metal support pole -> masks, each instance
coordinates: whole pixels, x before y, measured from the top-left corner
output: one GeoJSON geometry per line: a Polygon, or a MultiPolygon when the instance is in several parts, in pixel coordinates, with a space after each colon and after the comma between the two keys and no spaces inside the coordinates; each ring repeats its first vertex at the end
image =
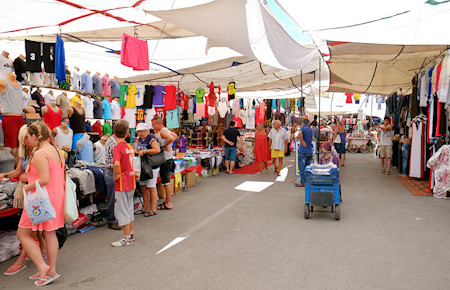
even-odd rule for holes
{"type": "Polygon", "coordinates": [[[319,107],[318,120],[318,124],[320,130],[321,113],[320,115],[321,111],[321,59],[319,56],[319,92],[318,96],[319,100],[319,107]]]}

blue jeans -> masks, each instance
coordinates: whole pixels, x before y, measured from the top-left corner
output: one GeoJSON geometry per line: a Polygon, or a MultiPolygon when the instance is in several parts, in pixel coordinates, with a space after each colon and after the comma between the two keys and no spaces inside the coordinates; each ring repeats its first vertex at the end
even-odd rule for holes
{"type": "Polygon", "coordinates": [[[115,198],[115,184],[113,178],[113,170],[107,169],[104,172],[104,178],[107,190],[107,223],[110,224],[117,223],[114,212],[115,198]]]}
{"type": "Polygon", "coordinates": [[[411,145],[409,144],[402,144],[402,174],[404,175],[408,175],[407,171],[408,167],[408,163],[410,155],[410,151],[411,145]]]}
{"type": "Polygon", "coordinates": [[[298,163],[300,174],[301,180],[301,184],[305,184],[305,170],[306,166],[310,165],[311,163],[313,153],[299,153],[298,156],[298,163]]]}

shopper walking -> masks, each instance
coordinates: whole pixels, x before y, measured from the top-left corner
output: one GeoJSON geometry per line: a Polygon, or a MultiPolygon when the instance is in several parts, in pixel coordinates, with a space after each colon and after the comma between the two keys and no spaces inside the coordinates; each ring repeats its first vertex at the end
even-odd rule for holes
{"type": "Polygon", "coordinates": [[[32,147],[36,147],[36,150],[33,154],[30,165],[27,167],[28,184],[23,188],[26,193],[36,190],[37,181],[41,187],[45,187],[47,191],[52,205],[56,214],[56,218],[47,221],[36,225],[32,224],[25,211],[23,213],[20,220],[17,235],[22,245],[37,268],[40,274],[29,277],[38,280],[34,281],[36,285],[46,285],[52,282],[60,276],[56,270],[56,265],[58,254],[59,245],[55,231],[64,226],[64,201],[65,197],[64,158],[59,149],[50,142],[50,131],[45,123],[41,122],[35,122],[29,126],[25,137],[32,147]],[[47,245],[48,265],[44,260],[40,250],[33,237],[33,231],[43,231],[47,245]]]}
{"type": "Polygon", "coordinates": [[[240,147],[241,151],[243,151],[243,138],[240,133],[238,129],[235,128],[236,123],[232,120],[229,124],[229,128],[223,132],[222,139],[225,143],[225,160],[226,172],[230,174],[234,174],[233,170],[234,168],[237,157],[237,139],[239,136],[241,146],[240,147]]]}
{"type": "MultiPolygon", "coordinates": [[[[153,216],[157,214],[157,201],[158,197],[156,189],[156,183],[160,169],[159,167],[155,168],[152,168],[152,178],[144,181],[139,182],[140,186],[143,196],[143,209],[140,213],[145,217],[153,216]]],[[[139,123],[136,128],[136,132],[138,136],[135,142],[135,153],[140,157],[144,156],[144,154],[158,154],[161,150],[156,138],[153,134],[150,133],[147,123],[139,123]]]]}
{"type": "Polygon", "coordinates": [[[305,169],[311,162],[313,153],[312,142],[312,138],[313,133],[310,127],[310,123],[308,119],[303,119],[301,129],[297,133],[297,137],[300,141],[301,145],[299,146],[298,159],[298,164],[300,173],[301,181],[300,187],[305,186],[305,169]]]}
{"type": "Polygon", "coordinates": [[[274,172],[279,175],[282,168],[283,162],[283,158],[287,150],[289,138],[287,133],[285,129],[281,128],[281,121],[276,119],[273,123],[273,127],[270,131],[268,135],[269,141],[269,147],[271,150],[271,155],[275,170],[274,172]],[[278,164],[276,163],[278,159],[278,164]]]}
{"type": "Polygon", "coordinates": [[[258,174],[262,173],[264,168],[268,173],[268,162],[271,158],[270,154],[268,137],[263,124],[259,123],[256,125],[256,129],[254,143],[254,150],[255,162],[257,162],[259,166],[259,170],[258,174]]]}
{"type": "Polygon", "coordinates": [[[380,139],[380,143],[379,152],[381,160],[381,173],[385,173],[387,169],[387,174],[390,175],[391,173],[390,168],[391,170],[391,160],[393,152],[393,144],[392,139],[393,135],[392,125],[390,125],[390,121],[389,117],[385,117],[384,122],[379,128],[380,139]],[[387,163],[387,167],[385,170],[385,158],[387,163]]]}
{"type": "Polygon", "coordinates": [[[164,127],[163,120],[159,117],[154,117],[152,120],[152,125],[154,129],[157,133],[155,135],[160,145],[164,147],[164,153],[166,162],[161,165],[159,175],[160,173],[161,183],[164,187],[165,192],[166,196],[165,201],[158,205],[158,210],[173,210],[173,205],[171,200],[172,196],[172,189],[170,185],[170,175],[175,169],[175,164],[173,160],[173,149],[172,147],[173,143],[177,138],[177,134],[164,127]]]}
{"type": "Polygon", "coordinates": [[[346,150],[345,146],[346,142],[346,130],[344,125],[342,121],[340,120],[339,120],[336,125],[334,132],[334,138],[333,143],[334,141],[334,146],[338,154],[339,154],[341,166],[344,166],[345,160],[345,154],[346,150]]]}

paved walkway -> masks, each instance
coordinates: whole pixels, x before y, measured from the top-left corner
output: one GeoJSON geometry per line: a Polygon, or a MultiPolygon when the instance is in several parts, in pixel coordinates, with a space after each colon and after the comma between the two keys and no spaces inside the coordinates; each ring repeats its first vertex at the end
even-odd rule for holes
{"type": "MultiPolygon", "coordinates": [[[[158,216],[147,218],[138,216],[135,229],[137,240],[133,247],[113,248],[109,244],[120,237],[120,232],[103,228],[71,236],[60,252],[58,270],[62,276],[48,289],[284,289],[448,289],[450,284],[448,244],[450,240],[450,201],[411,195],[395,178],[395,171],[391,177],[380,173],[378,159],[373,159],[372,154],[347,154],[346,166],[341,170],[343,198],[340,221],[335,221],[332,214],[314,213],[310,220],[303,219],[304,190],[293,187],[294,167],[290,167],[286,180],[276,182],[274,174],[258,175],[227,175],[222,173],[209,179],[200,179],[197,186],[174,197],[175,210],[171,212],[159,212],[158,216]],[[247,181],[275,182],[261,192],[238,191],[233,188],[247,181]],[[178,237],[181,242],[157,254],[157,253],[178,237]]],[[[30,262],[29,268],[12,277],[0,276],[0,289],[35,289],[27,277],[35,271],[30,262]]],[[[0,272],[4,271],[13,261],[0,264],[0,272]]],[[[285,159],[287,165],[293,165],[293,157],[285,159]]]]}

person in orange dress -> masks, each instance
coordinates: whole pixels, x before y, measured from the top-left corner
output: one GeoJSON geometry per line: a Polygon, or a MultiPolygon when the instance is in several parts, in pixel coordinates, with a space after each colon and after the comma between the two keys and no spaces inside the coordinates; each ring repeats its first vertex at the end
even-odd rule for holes
{"type": "Polygon", "coordinates": [[[56,271],[56,264],[59,247],[57,236],[55,231],[64,226],[65,174],[64,176],[65,162],[64,157],[60,150],[51,142],[51,132],[45,123],[39,121],[33,123],[28,127],[25,139],[32,147],[36,147],[31,159],[31,161],[26,170],[28,178],[28,183],[24,188],[24,192],[31,193],[36,190],[36,183],[47,190],[50,200],[57,217],[34,226],[24,210],[21,217],[17,234],[18,238],[31,259],[36,266],[39,272],[29,277],[30,279],[35,280],[35,285],[46,285],[54,281],[60,276],[56,271]],[[42,231],[47,244],[47,256],[48,264],[44,261],[39,247],[36,243],[33,237],[33,231],[42,231]]]}
{"type": "Polygon", "coordinates": [[[255,162],[258,162],[259,167],[259,171],[258,174],[262,173],[264,168],[268,173],[268,166],[267,162],[270,161],[271,157],[269,149],[269,143],[266,130],[265,129],[263,124],[259,123],[258,123],[256,127],[255,137],[254,142],[254,150],[255,162]]]}

